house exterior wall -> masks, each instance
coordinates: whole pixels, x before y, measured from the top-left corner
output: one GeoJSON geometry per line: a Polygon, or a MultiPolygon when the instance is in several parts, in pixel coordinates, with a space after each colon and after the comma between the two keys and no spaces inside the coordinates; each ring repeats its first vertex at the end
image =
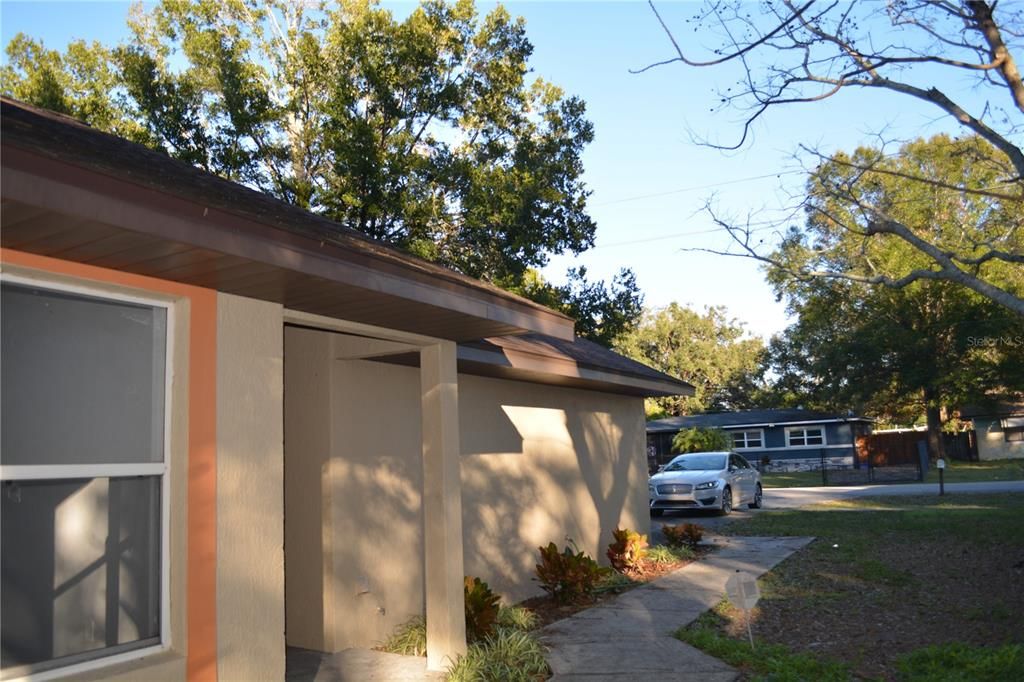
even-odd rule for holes
{"type": "MultiPolygon", "coordinates": [[[[286,541],[288,576],[297,565],[307,581],[321,564],[322,599],[317,602],[317,587],[302,593],[288,584],[288,644],[321,647],[327,651],[378,645],[411,616],[424,613],[423,476],[419,371],[414,368],[360,360],[331,360],[329,393],[314,363],[297,356],[300,352],[337,358],[323,343],[330,343],[330,334],[288,327],[286,334],[287,415],[304,412],[303,406],[329,404],[329,417],[322,411],[304,415],[306,430],[300,437],[292,432],[300,417],[287,417],[286,481],[304,481],[303,488],[313,492],[319,480],[321,495],[310,491],[301,514],[307,531],[323,520],[323,539],[317,548],[305,548],[286,541]]],[[[518,600],[539,592],[533,578],[538,546],[553,541],[562,547],[568,535],[584,550],[601,560],[616,524],[649,532],[642,399],[464,375],[458,375],[464,556],[465,573],[482,578],[507,599],[518,600]]],[[[285,518],[298,521],[290,496],[285,518]]],[[[300,529],[289,526],[288,537],[298,537],[300,529]]]]}
{"type": "Polygon", "coordinates": [[[464,375],[460,377],[460,422],[462,426],[463,531],[466,573],[484,580],[511,602],[541,593],[533,577],[538,557],[537,548],[552,541],[561,548],[568,536],[584,551],[606,564],[605,550],[617,525],[648,533],[650,525],[646,457],[644,452],[645,422],[642,399],[625,396],[464,375]]]}
{"type": "Polygon", "coordinates": [[[218,293],[217,312],[217,572],[216,576],[217,676],[219,680],[282,680],[285,672],[283,539],[283,326],[281,305],[218,293]]]}
{"type": "Polygon", "coordinates": [[[286,638],[289,645],[316,650],[324,650],[324,615],[332,610],[324,601],[324,506],[325,472],[330,459],[331,439],[331,335],[308,329],[287,327],[284,334],[285,352],[285,394],[284,417],[285,455],[284,459],[286,583],[286,638]]]}
{"type": "Polygon", "coordinates": [[[984,417],[973,418],[974,428],[977,438],[978,460],[990,460],[1014,458],[1024,458],[1024,442],[1019,441],[1013,442],[1007,442],[1000,418],[984,417]]]}

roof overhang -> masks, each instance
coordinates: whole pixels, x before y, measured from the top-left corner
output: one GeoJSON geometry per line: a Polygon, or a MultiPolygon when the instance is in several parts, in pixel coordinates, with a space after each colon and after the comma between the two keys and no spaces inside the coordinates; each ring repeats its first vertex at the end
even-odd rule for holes
{"type": "MultiPolygon", "coordinates": [[[[485,349],[472,345],[459,345],[457,349],[458,372],[462,374],[611,393],[639,397],[653,397],[679,395],[693,395],[694,388],[684,382],[672,380],[659,380],[600,367],[588,366],[573,359],[548,353],[532,353],[494,347],[485,349]]],[[[382,352],[350,359],[362,359],[414,367],[419,365],[419,354],[399,351],[392,353],[382,352]]]]}
{"type": "MultiPolygon", "coordinates": [[[[755,423],[710,425],[704,428],[717,428],[725,430],[731,429],[784,427],[836,423],[848,423],[857,422],[870,423],[877,420],[864,417],[850,417],[846,418],[820,419],[816,420],[783,421],[755,423]]],[[[652,425],[648,424],[647,431],[651,433],[679,431],[683,428],[691,428],[691,426],[663,424],[652,425]]]]}
{"type": "MultiPolygon", "coordinates": [[[[232,294],[280,303],[290,309],[457,341],[534,332],[562,339],[572,339],[574,324],[570,317],[499,289],[377,244],[350,238],[344,244],[287,231],[258,219],[125,177],[57,158],[53,149],[41,151],[12,142],[6,130],[2,140],[2,217],[0,247],[205,287],[232,294]]],[[[227,191],[243,196],[252,190],[217,179],[227,191]]]]}
{"type": "Polygon", "coordinates": [[[692,396],[695,388],[683,382],[659,380],[638,376],[603,368],[589,367],[570,359],[504,349],[500,350],[487,350],[471,346],[458,346],[459,369],[465,373],[506,379],[565,386],[642,397],[655,397],[681,395],[692,396]]]}

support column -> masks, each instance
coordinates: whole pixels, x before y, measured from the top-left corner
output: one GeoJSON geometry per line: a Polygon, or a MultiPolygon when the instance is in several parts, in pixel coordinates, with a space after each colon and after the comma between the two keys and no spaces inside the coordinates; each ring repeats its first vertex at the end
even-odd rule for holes
{"type": "Polygon", "coordinates": [[[420,349],[423,453],[424,574],[425,578],[427,664],[428,670],[442,670],[459,655],[466,652],[464,605],[461,488],[456,346],[453,342],[444,341],[420,349]]]}

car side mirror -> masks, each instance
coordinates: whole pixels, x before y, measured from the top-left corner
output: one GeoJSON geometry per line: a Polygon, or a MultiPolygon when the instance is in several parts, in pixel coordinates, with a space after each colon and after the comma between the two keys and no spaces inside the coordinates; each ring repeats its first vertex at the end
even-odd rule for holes
{"type": "Polygon", "coordinates": [[[729,465],[728,469],[730,473],[731,472],[736,472],[738,469],[738,467],[734,465],[729,465]]]}

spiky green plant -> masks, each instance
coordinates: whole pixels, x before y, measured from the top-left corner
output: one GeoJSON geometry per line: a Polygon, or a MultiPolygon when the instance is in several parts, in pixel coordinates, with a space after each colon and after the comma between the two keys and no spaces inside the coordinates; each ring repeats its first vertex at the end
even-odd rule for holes
{"type": "Polygon", "coordinates": [[[695,557],[695,553],[689,548],[685,546],[675,547],[671,547],[663,545],[657,545],[647,550],[647,560],[657,563],[673,563],[679,561],[691,560],[695,557]]]}
{"type": "Polygon", "coordinates": [[[538,616],[532,611],[526,608],[517,606],[500,606],[498,611],[497,622],[497,626],[523,631],[530,631],[536,628],[539,622],[538,616]]]}
{"type": "Polygon", "coordinates": [[[544,647],[529,633],[512,628],[498,627],[491,636],[480,642],[470,645],[466,654],[458,657],[454,665],[448,671],[447,679],[451,682],[536,682],[547,678],[550,672],[544,656],[544,647]]]}
{"type": "Polygon", "coordinates": [[[426,656],[426,625],[424,616],[415,616],[398,627],[381,648],[384,651],[403,655],[426,656]]]}

